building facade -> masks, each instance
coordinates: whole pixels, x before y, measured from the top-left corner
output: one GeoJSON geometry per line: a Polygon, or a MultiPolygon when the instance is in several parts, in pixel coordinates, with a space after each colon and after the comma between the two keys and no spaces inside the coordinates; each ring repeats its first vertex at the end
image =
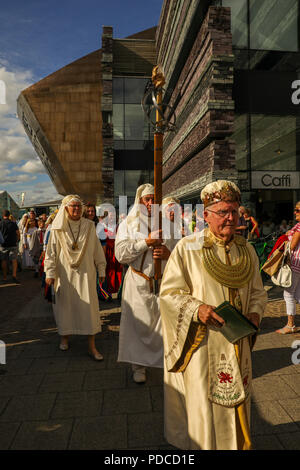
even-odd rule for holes
{"type": "Polygon", "coordinates": [[[250,208],[260,221],[271,219],[278,225],[282,219],[293,219],[293,204],[300,198],[299,187],[300,154],[299,141],[300,82],[298,78],[300,69],[299,36],[299,0],[221,0],[217,1],[193,0],[182,2],[178,0],[164,0],[156,40],[159,63],[165,72],[167,102],[174,108],[177,118],[177,133],[164,136],[164,193],[172,194],[181,198],[182,202],[200,203],[199,194],[204,185],[218,178],[231,179],[237,182],[242,190],[244,204],[250,208]]]}
{"type": "Polygon", "coordinates": [[[9,210],[12,215],[17,219],[19,218],[20,209],[19,207],[14,200],[9,194],[8,192],[4,190],[0,191],[0,216],[2,219],[2,214],[4,210],[9,210]]]}
{"type": "Polygon", "coordinates": [[[85,201],[99,204],[105,202],[113,204],[118,202],[118,195],[128,196],[128,205],[132,202],[136,185],[153,180],[153,159],[151,154],[151,138],[149,126],[144,118],[141,103],[145,86],[148,81],[155,63],[155,27],[124,39],[113,39],[113,27],[103,27],[102,48],[87,55],[66,66],[23,91],[18,98],[18,114],[26,132],[59,194],[64,195],[74,193],[79,194],[85,201]]]}

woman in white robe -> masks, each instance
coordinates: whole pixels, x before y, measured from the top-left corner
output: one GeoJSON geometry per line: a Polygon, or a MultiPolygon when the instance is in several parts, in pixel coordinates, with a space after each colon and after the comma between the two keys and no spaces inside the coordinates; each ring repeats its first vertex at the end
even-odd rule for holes
{"type": "Polygon", "coordinates": [[[95,224],[91,221],[82,217],[82,202],[78,196],[71,195],[63,199],[62,204],[51,226],[51,232],[46,251],[44,266],[46,274],[46,284],[54,286],[55,301],[53,308],[59,334],[61,338],[60,349],[64,350],[68,349],[68,335],[88,335],[88,352],[96,360],[102,360],[103,356],[97,351],[95,344],[95,334],[101,331],[101,324],[96,286],[96,269],[101,279],[105,277],[106,262],[103,250],[96,235],[95,224]]]}

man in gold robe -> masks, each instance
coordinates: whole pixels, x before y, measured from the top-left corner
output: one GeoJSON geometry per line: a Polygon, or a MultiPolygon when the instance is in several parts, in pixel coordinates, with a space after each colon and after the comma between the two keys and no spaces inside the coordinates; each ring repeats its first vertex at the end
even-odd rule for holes
{"type": "Polygon", "coordinates": [[[234,234],[238,221],[238,210],[240,203],[240,192],[236,185],[230,181],[220,180],[206,186],[200,194],[204,205],[204,218],[208,225],[203,231],[195,233],[179,241],[170,256],[164,272],[160,293],[160,302],[163,331],[165,363],[165,435],[169,443],[181,449],[224,450],[251,449],[250,424],[250,391],[252,375],[251,362],[251,349],[254,343],[254,336],[248,336],[233,344],[226,339],[220,331],[225,321],[213,310],[226,300],[258,327],[262,317],[267,299],[259,271],[257,256],[252,246],[242,237],[234,234]]]}

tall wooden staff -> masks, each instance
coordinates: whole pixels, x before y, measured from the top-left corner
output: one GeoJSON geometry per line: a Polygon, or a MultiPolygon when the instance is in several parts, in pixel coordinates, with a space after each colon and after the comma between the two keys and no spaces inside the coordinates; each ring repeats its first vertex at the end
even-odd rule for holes
{"type": "MultiPolygon", "coordinates": [[[[143,108],[154,129],[154,201],[157,209],[162,203],[162,175],[163,153],[163,136],[165,131],[175,130],[175,115],[173,109],[168,105],[162,103],[163,86],[165,82],[164,74],[160,71],[158,66],[155,66],[152,72],[151,84],[148,84],[142,103],[143,108]],[[154,123],[151,119],[151,113],[154,108],[156,110],[154,123]],[[169,117],[165,118],[163,109],[169,109],[169,117]],[[170,122],[172,118],[174,122],[170,122]]],[[[162,277],[161,268],[161,259],[154,259],[154,287],[155,293],[159,293],[159,281],[162,277]]],[[[158,218],[160,231],[162,228],[162,214],[159,210],[158,218]]]]}
{"type": "MultiPolygon", "coordinates": [[[[163,153],[163,121],[162,98],[162,88],[165,82],[163,74],[159,72],[159,67],[154,67],[152,74],[152,82],[154,86],[154,92],[156,100],[156,112],[154,140],[154,201],[156,205],[156,208],[160,207],[162,203],[162,175],[163,153]]],[[[155,292],[158,292],[159,288],[159,281],[161,278],[161,259],[154,259],[154,270],[155,292]]],[[[162,230],[162,214],[159,209],[159,222],[158,229],[162,230]]]]}

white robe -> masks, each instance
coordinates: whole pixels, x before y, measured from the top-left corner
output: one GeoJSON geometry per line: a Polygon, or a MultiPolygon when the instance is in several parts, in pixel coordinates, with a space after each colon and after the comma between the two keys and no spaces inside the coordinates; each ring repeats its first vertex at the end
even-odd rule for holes
{"type": "Polygon", "coordinates": [[[28,228],[27,233],[24,228],[22,237],[23,241],[23,244],[27,246],[26,247],[25,250],[23,247],[23,266],[24,268],[29,267],[35,267],[35,264],[30,254],[30,244],[33,234],[37,229],[37,227],[31,227],[33,228],[28,228]]]}
{"type": "MultiPolygon", "coordinates": [[[[154,277],[154,263],[152,253],[152,249],[148,247],[145,239],[148,235],[147,226],[148,218],[140,216],[142,228],[138,231],[128,224],[128,218],[121,223],[118,230],[115,243],[115,256],[120,263],[129,265],[124,280],[122,294],[118,361],[153,367],[163,367],[163,346],[159,305],[159,297],[150,291],[150,283],[130,268],[141,271],[148,277],[154,277]],[[145,254],[143,266],[141,266],[144,254],[145,254]]],[[[171,252],[177,240],[169,239],[163,242],[171,252]]],[[[162,259],[161,266],[162,272],[167,262],[162,259]]]]}
{"type": "MultiPolygon", "coordinates": [[[[78,240],[78,250],[72,251],[71,247],[73,240],[69,230],[51,230],[50,236],[46,251],[44,266],[46,278],[54,278],[55,303],[53,305],[53,309],[58,329],[59,335],[70,335],[74,334],[83,335],[93,335],[101,331],[101,324],[96,286],[96,268],[100,277],[105,277],[105,272],[106,262],[102,247],[96,235],[94,222],[81,217],[81,223],[80,234],[78,240]],[[82,248],[88,235],[88,241],[82,258],[78,267],[72,268],[70,265],[70,259],[75,260],[82,248]],[[68,248],[69,258],[66,254],[66,249],[63,249],[62,243],[65,243],[68,248]]],[[[76,239],[79,227],[79,221],[68,220],[74,235],[76,239]]]]}
{"type": "MultiPolygon", "coordinates": [[[[203,234],[199,233],[188,236],[179,242],[169,258],[163,277],[160,293],[160,299],[165,351],[165,435],[169,443],[181,449],[216,450],[234,450],[239,448],[239,430],[237,420],[238,407],[244,406],[244,421],[248,430],[250,425],[250,395],[252,374],[250,349],[248,337],[239,341],[241,364],[237,360],[234,345],[228,342],[217,328],[209,327],[203,330],[204,337],[199,346],[193,353],[189,362],[183,371],[175,372],[179,360],[182,361],[183,353],[189,331],[192,326],[200,325],[197,316],[198,308],[202,303],[217,306],[229,299],[229,290],[219,283],[206,272],[202,262],[199,240],[203,234]]],[[[252,246],[247,244],[254,268],[254,274],[248,284],[238,290],[243,314],[257,313],[262,317],[267,299],[259,273],[257,256],[252,246]]],[[[237,244],[246,244],[245,240],[237,237],[230,244],[230,258],[233,264],[237,263],[238,255],[237,244]]],[[[225,264],[225,254],[224,243],[215,239],[213,249],[217,257],[225,264]]]]}

